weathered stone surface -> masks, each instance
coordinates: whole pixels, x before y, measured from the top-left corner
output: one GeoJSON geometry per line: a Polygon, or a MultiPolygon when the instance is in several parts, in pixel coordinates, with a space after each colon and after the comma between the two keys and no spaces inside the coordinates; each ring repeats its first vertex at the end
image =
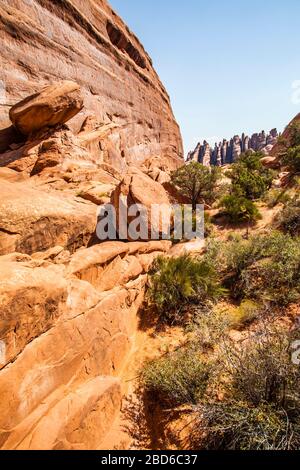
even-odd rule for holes
{"type": "MultiPolygon", "coordinates": [[[[130,224],[137,216],[120,217],[120,206],[129,208],[137,204],[141,204],[145,213],[141,214],[141,226],[146,228],[145,238],[143,233],[140,234],[140,239],[151,240],[151,230],[159,235],[165,232],[162,221],[171,221],[170,204],[170,200],[166,191],[163,186],[140,171],[132,167],[126,175],[123,180],[112,194],[112,200],[113,204],[116,209],[117,223],[117,228],[121,237],[120,231],[129,227],[130,224]],[[160,205],[162,217],[158,220],[152,219],[152,205],[160,205]]],[[[129,230],[125,238],[131,239],[129,230]]]]}
{"type": "MultiPolygon", "coordinates": [[[[170,167],[174,168],[182,163],[183,152],[181,136],[171,109],[169,97],[153,68],[151,60],[138,40],[104,0],[90,1],[75,0],[64,2],[57,0],[34,0],[27,2],[20,0],[2,0],[0,8],[0,39],[1,45],[0,68],[0,79],[4,85],[6,103],[14,104],[46,86],[62,80],[74,81],[81,87],[85,108],[70,121],[73,131],[79,131],[86,117],[93,115],[100,124],[111,125],[106,134],[99,139],[94,134],[94,140],[87,143],[106,163],[117,162],[118,168],[122,171],[122,163],[140,165],[146,158],[158,156],[170,167]]],[[[9,108],[3,107],[0,118],[0,128],[7,128],[11,125],[8,114],[9,108]]]]}
{"type": "Polygon", "coordinates": [[[46,193],[29,187],[24,183],[13,183],[2,180],[0,190],[0,255],[16,251],[30,254],[36,251],[42,251],[57,245],[61,245],[73,251],[83,245],[87,245],[95,230],[97,220],[95,206],[87,204],[82,204],[67,197],[60,197],[54,193],[46,193]]]}
{"type": "Polygon", "coordinates": [[[48,130],[35,135],[33,139],[29,139],[23,144],[19,144],[17,148],[7,151],[0,155],[0,166],[6,166],[19,172],[32,176],[53,173],[53,169],[61,174],[71,168],[72,170],[78,167],[88,169],[90,165],[93,170],[97,169],[97,158],[90,153],[81,144],[80,140],[65,126],[62,126],[58,129],[48,130]]]}
{"type": "Polygon", "coordinates": [[[0,335],[6,346],[5,361],[2,360],[1,366],[6,364],[17,356],[32,339],[42,334],[52,326],[56,318],[60,316],[62,307],[66,300],[66,293],[67,283],[62,277],[62,271],[58,266],[44,267],[40,267],[31,262],[25,263],[13,262],[6,260],[2,261],[0,256],[0,294],[1,302],[0,335]]]}
{"type": "Polygon", "coordinates": [[[25,175],[15,171],[7,167],[0,167],[0,180],[3,180],[8,181],[12,183],[15,182],[19,182],[24,180],[25,179],[25,175]]]}
{"type": "Polygon", "coordinates": [[[147,271],[154,257],[150,256],[147,263],[146,257],[155,253],[162,253],[168,250],[171,246],[171,241],[137,242],[127,243],[117,242],[106,242],[83,250],[79,250],[73,255],[67,270],[68,277],[76,276],[79,279],[87,281],[95,287],[98,292],[105,291],[112,289],[117,285],[125,286],[130,279],[135,279],[142,273],[147,271]],[[142,265],[139,261],[140,254],[144,256],[142,265]]]}
{"type": "Polygon", "coordinates": [[[22,134],[27,135],[40,130],[46,127],[54,127],[59,124],[63,124],[80,112],[83,107],[83,100],[80,93],[80,86],[74,82],[68,81],[61,81],[45,87],[39,92],[26,98],[12,107],[9,112],[9,116],[13,124],[22,134]]]}
{"type": "Polygon", "coordinates": [[[110,198],[115,186],[106,184],[99,184],[95,183],[93,185],[83,189],[78,195],[82,198],[91,202],[97,205],[100,205],[105,204],[110,202],[110,198]]]}
{"type": "MultiPolygon", "coordinates": [[[[111,377],[96,377],[73,390],[66,387],[65,392],[65,397],[56,404],[53,404],[46,416],[42,416],[35,429],[24,438],[17,446],[17,450],[45,450],[49,449],[60,450],[95,450],[108,431],[115,416],[121,406],[122,395],[120,382],[117,378],[111,377]]],[[[6,443],[4,448],[14,448],[18,436],[14,434],[6,443]]]]}
{"type": "Polygon", "coordinates": [[[67,266],[55,264],[55,260],[62,252],[62,247],[56,247],[44,254],[33,256],[13,254],[0,257],[0,334],[5,346],[2,350],[0,369],[0,445],[2,449],[96,449],[104,437],[120,407],[121,399],[120,383],[117,379],[132,346],[138,320],[137,314],[144,297],[144,289],[147,278],[145,274],[154,258],[170,248],[171,243],[166,240],[147,243],[133,243],[111,242],[77,251],[67,266]]]}

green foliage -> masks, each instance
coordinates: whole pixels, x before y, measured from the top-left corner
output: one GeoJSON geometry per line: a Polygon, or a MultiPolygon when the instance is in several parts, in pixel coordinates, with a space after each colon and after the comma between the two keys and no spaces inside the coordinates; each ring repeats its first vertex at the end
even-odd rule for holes
{"type": "Polygon", "coordinates": [[[299,448],[300,442],[300,414],[299,410],[300,400],[300,369],[292,363],[290,354],[291,334],[277,327],[264,324],[255,334],[251,336],[242,348],[233,341],[225,341],[221,347],[222,351],[219,358],[221,369],[227,378],[223,382],[223,391],[225,398],[221,403],[214,400],[203,400],[199,404],[200,427],[206,431],[206,437],[202,445],[210,449],[272,450],[285,450],[299,448]]]}
{"type": "Polygon", "coordinates": [[[233,400],[230,402],[220,402],[206,403],[199,407],[199,414],[198,429],[194,430],[194,439],[200,449],[213,450],[298,450],[300,443],[300,426],[298,420],[295,422],[289,422],[284,409],[277,409],[273,406],[268,404],[262,404],[255,407],[243,402],[233,400]],[[199,435],[202,431],[204,437],[201,439],[199,435]]]}
{"type": "Polygon", "coordinates": [[[207,212],[205,212],[204,215],[204,234],[205,238],[206,238],[213,235],[214,231],[214,226],[212,222],[211,218],[207,212]]]}
{"type": "Polygon", "coordinates": [[[273,208],[279,204],[285,204],[291,200],[290,194],[285,190],[287,189],[281,189],[277,188],[279,189],[270,189],[265,195],[263,199],[263,201],[267,204],[268,208],[273,208]]]}
{"type": "Polygon", "coordinates": [[[187,302],[192,301],[205,303],[207,301],[216,299],[220,295],[221,291],[215,270],[212,264],[205,260],[197,259],[186,254],[175,258],[170,258],[158,257],[155,261],[150,272],[150,287],[148,291],[148,298],[151,304],[154,305],[158,312],[162,321],[170,323],[183,321],[182,312],[187,302]]]}
{"type": "Polygon", "coordinates": [[[293,236],[296,235],[300,235],[300,200],[297,196],[287,203],[278,216],[277,221],[281,229],[293,236]]]}
{"type": "Polygon", "coordinates": [[[289,140],[285,139],[281,139],[281,144],[284,150],[280,154],[281,161],[283,165],[288,166],[293,173],[298,173],[300,170],[300,123],[294,123],[290,126],[289,131],[290,135],[289,140]]]}
{"type": "Polygon", "coordinates": [[[244,299],[238,307],[233,307],[229,313],[229,318],[231,322],[231,327],[238,329],[242,328],[249,324],[258,318],[261,312],[261,308],[258,303],[248,299],[244,299]]]}
{"type": "Polygon", "coordinates": [[[262,154],[260,153],[246,153],[241,155],[237,162],[232,165],[232,170],[227,174],[232,181],[232,193],[238,196],[253,200],[257,199],[264,195],[271,186],[274,176],[274,172],[264,167],[261,162],[262,154]]]}
{"type": "Polygon", "coordinates": [[[283,156],[282,159],[282,164],[288,167],[294,172],[300,172],[300,145],[298,145],[298,146],[290,148],[287,151],[283,156]]]}
{"type": "Polygon", "coordinates": [[[218,247],[218,254],[215,256],[222,260],[224,282],[226,287],[230,288],[231,295],[235,298],[241,299],[246,298],[271,302],[281,305],[286,305],[300,298],[300,240],[278,232],[273,232],[268,234],[259,236],[253,236],[246,240],[236,237],[227,243],[224,243],[218,247]]]}
{"type": "Polygon", "coordinates": [[[196,404],[202,397],[205,392],[211,371],[210,366],[202,362],[198,352],[193,348],[187,348],[166,356],[147,363],[143,368],[141,379],[142,384],[145,390],[155,402],[159,402],[164,406],[177,406],[185,404],[196,404]]]}
{"type": "Polygon", "coordinates": [[[249,223],[257,221],[261,216],[259,211],[257,207],[254,202],[248,199],[243,196],[239,196],[235,194],[231,194],[224,197],[220,202],[220,206],[228,217],[232,223],[236,224],[245,222],[249,222],[249,223]]]}
{"type": "Polygon", "coordinates": [[[223,352],[222,359],[223,369],[230,375],[231,379],[226,385],[227,391],[239,401],[243,401],[255,406],[264,403],[272,404],[276,407],[283,407],[287,410],[292,409],[300,404],[300,370],[291,362],[290,345],[292,341],[292,334],[288,331],[284,331],[281,327],[266,323],[263,323],[261,328],[251,335],[242,349],[233,341],[228,342],[223,345],[223,352]]]}
{"type": "Polygon", "coordinates": [[[216,167],[208,167],[196,162],[191,162],[172,172],[171,175],[171,181],[181,192],[184,196],[188,198],[193,206],[194,210],[197,203],[211,202],[214,197],[214,190],[217,182],[220,176],[220,169],[216,167]]]}

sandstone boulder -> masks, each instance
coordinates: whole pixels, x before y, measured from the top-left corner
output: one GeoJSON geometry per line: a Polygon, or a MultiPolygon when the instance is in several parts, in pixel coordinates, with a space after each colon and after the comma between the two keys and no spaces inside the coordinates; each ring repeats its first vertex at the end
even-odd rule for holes
{"type": "MultiPolygon", "coordinates": [[[[140,217],[141,222],[140,226],[145,228],[145,237],[141,231],[139,239],[144,240],[151,239],[151,233],[152,231],[159,235],[168,231],[171,222],[171,216],[170,201],[167,193],[163,186],[146,175],[137,169],[131,168],[112,195],[112,203],[116,209],[117,223],[117,227],[120,235],[120,229],[129,228],[130,223],[137,217],[129,216],[120,218],[120,206],[129,208],[135,205],[140,205],[144,208],[145,213],[136,214],[140,217]],[[153,220],[153,205],[159,205],[161,213],[161,217],[153,220]]],[[[130,240],[134,240],[128,230],[127,237],[130,240]]]]}
{"type": "Polygon", "coordinates": [[[171,241],[165,241],[139,242],[125,243],[116,241],[112,241],[93,246],[83,250],[79,250],[73,254],[72,258],[66,272],[68,277],[81,279],[88,282],[94,286],[98,292],[107,291],[117,286],[124,286],[131,280],[148,271],[155,255],[165,253],[171,246],[171,241]]]}
{"type": "Polygon", "coordinates": [[[81,96],[79,85],[71,81],[61,81],[44,88],[39,92],[26,98],[12,107],[9,114],[11,120],[14,126],[24,135],[28,135],[46,127],[52,127],[66,122],[76,115],[83,107],[83,100],[81,96]]]}
{"type": "Polygon", "coordinates": [[[261,163],[267,168],[276,169],[280,167],[280,165],[277,158],[276,157],[266,156],[261,159],[261,163]]]}

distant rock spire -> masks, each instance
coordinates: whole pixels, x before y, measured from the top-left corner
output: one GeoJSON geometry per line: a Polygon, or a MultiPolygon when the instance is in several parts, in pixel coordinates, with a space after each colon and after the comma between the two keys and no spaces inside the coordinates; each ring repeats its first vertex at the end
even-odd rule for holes
{"type": "Polygon", "coordinates": [[[266,155],[268,155],[277,141],[278,137],[278,133],[276,127],[267,134],[263,131],[259,133],[256,133],[249,137],[244,132],[240,138],[237,134],[229,141],[225,139],[221,142],[215,144],[214,148],[211,148],[205,139],[202,145],[199,141],[194,151],[188,152],[187,161],[196,161],[206,166],[214,165],[219,166],[232,163],[237,160],[242,153],[249,151],[260,151],[266,155]]]}

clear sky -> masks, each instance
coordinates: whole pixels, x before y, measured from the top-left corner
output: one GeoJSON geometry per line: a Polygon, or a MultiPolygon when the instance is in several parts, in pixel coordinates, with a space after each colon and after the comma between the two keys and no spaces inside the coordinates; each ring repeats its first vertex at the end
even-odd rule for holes
{"type": "Polygon", "coordinates": [[[153,63],[171,98],[173,109],[177,120],[180,125],[186,151],[194,148],[197,142],[204,139],[213,141],[231,137],[244,131],[248,134],[277,127],[280,132],[300,110],[300,0],[109,0],[111,5],[120,15],[139,38],[152,58],[153,63]]]}

